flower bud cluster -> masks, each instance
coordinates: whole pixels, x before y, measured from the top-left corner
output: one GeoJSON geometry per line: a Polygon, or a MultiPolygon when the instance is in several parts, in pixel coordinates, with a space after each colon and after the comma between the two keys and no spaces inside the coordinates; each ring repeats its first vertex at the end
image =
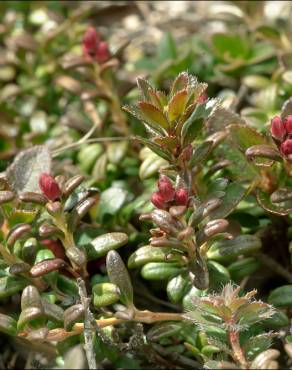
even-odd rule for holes
{"type": "Polygon", "coordinates": [[[288,115],[284,120],[277,116],[272,119],[271,124],[271,132],[272,136],[280,151],[283,156],[287,157],[292,154],[292,115],[288,115]]]}
{"type": "Polygon", "coordinates": [[[168,177],[163,175],[159,178],[158,183],[157,182],[159,191],[155,192],[151,197],[151,201],[155,207],[161,209],[165,209],[172,205],[183,206],[187,206],[189,197],[188,191],[183,188],[175,189],[168,177]]]}
{"type": "Polygon", "coordinates": [[[89,27],[85,33],[83,39],[83,51],[84,55],[87,59],[91,61],[95,61],[100,64],[101,64],[107,61],[110,57],[110,53],[108,48],[108,44],[104,41],[101,40],[100,36],[93,27],[89,27]]]}

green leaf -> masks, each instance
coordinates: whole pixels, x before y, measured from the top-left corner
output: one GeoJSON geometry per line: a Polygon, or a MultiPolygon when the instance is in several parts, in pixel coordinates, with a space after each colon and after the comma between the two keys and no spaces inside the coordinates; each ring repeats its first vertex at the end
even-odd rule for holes
{"type": "Polygon", "coordinates": [[[221,205],[217,208],[210,212],[210,218],[213,219],[224,218],[230,214],[236,207],[246,194],[248,193],[249,189],[242,186],[241,184],[237,183],[230,183],[225,190],[225,195],[222,199],[222,201],[221,205]]]}
{"type": "MultiPolygon", "coordinates": [[[[172,249],[173,248],[163,247],[153,247],[149,245],[148,246],[144,246],[136,250],[129,258],[128,263],[128,267],[131,268],[136,268],[142,266],[147,263],[152,262],[163,262],[167,260],[167,256],[171,253],[172,249]]],[[[179,258],[177,257],[173,257],[172,261],[179,258]]]]}
{"type": "Polygon", "coordinates": [[[122,141],[118,142],[114,142],[110,143],[107,147],[107,153],[109,161],[114,164],[119,164],[122,160],[126,154],[128,147],[128,141],[122,141]]]}
{"type": "Polygon", "coordinates": [[[180,333],[182,329],[182,325],[181,323],[171,322],[167,322],[165,323],[159,323],[153,326],[147,333],[147,338],[149,341],[153,341],[155,342],[160,340],[164,338],[168,338],[176,335],[180,333]]]}
{"type": "Polygon", "coordinates": [[[0,313],[0,332],[13,336],[16,336],[17,334],[17,324],[16,320],[9,316],[4,314],[0,313]]]}
{"type": "Polygon", "coordinates": [[[207,123],[209,132],[212,133],[223,130],[228,126],[232,124],[245,124],[245,121],[237,114],[227,109],[220,106],[218,106],[210,116],[207,123]]]}
{"type": "Polygon", "coordinates": [[[39,185],[38,184],[41,173],[50,173],[51,167],[51,156],[49,151],[47,147],[43,145],[32,147],[21,152],[16,156],[12,164],[7,168],[6,173],[7,180],[14,191],[18,193],[27,192],[33,192],[40,193],[39,185]]]}
{"type": "Polygon", "coordinates": [[[284,285],[273,290],[270,294],[268,298],[268,302],[276,307],[292,307],[292,284],[288,285],[284,285]]]}
{"type": "Polygon", "coordinates": [[[129,192],[123,189],[115,187],[111,187],[102,192],[100,198],[98,209],[99,213],[99,218],[102,220],[106,214],[113,215],[117,214],[118,212],[122,207],[125,203],[129,194],[129,192]]]}
{"type": "Polygon", "coordinates": [[[247,276],[251,276],[253,275],[255,271],[257,271],[261,264],[256,258],[252,257],[248,257],[234,262],[228,266],[228,271],[230,272],[232,279],[238,282],[247,276]]]}
{"type": "Polygon", "coordinates": [[[110,305],[116,302],[120,299],[119,289],[118,288],[115,284],[109,283],[101,283],[93,286],[92,290],[93,294],[93,302],[96,307],[102,307],[110,305]]]}
{"type": "Polygon", "coordinates": [[[149,280],[167,280],[184,271],[182,270],[185,270],[176,263],[153,262],[152,262],[145,265],[144,265],[141,271],[141,274],[144,279],[149,280]]]}
{"type": "Polygon", "coordinates": [[[158,60],[175,59],[177,58],[177,51],[176,47],[175,42],[171,34],[172,33],[166,32],[163,36],[161,40],[157,49],[158,51],[158,60]]]}
{"type": "Polygon", "coordinates": [[[213,261],[208,261],[207,264],[209,272],[210,278],[210,284],[209,289],[212,290],[216,290],[219,288],[221,289],[222,285],[228,283],[230,280],[230,275],[228,270],[222,265],[217,262],[213,261]]]}
{"type": "Polygon", "coordinates": [[[182,127],[181,133],[183,140],[183,144],[186,145],[190,143],[194,140],[201,130],[203,126],[204,122],[209,116],[217,103],[217,100],[213,99],[202,104],[198,104],[195,109],[191,115],[184,123],[182,127]]]}
{"type": "Polygon", "coordinates": [[[254,129],[246,125],[233,124],[228,126],[228,130],[231,134],[232,138],[238,147],[242,152],[244,152],[250,147],[254,145],[259,145],[268,144],[267,139],[267,138],[259,133],[254,129]]]}
{"type": "Polygon", "coordinates": [[[244,352],[247,356],[249,359],[253,359],[254,357],[268,349],[271,346],[272,342],[272,338],[270,334],[271,333],[263,333],[265,334],[260,334],[256,336],[252,337],[251,337],[246,341],[242,347],[244,352]]]}
{"type": "Polygon", "coordinates": [[[157,174],[160,168],[167,165],[169,163],[155,153],[151,152],[147,157],[142,163],[139,170],[139,175],[142,180],[144,180],[153,176],[157,174]]]}
{"type": "Polygon", "coordinates": [[[27,285],[27,281],[24,279],[20,277],[5,276],[0,278],[0,299],[6,298],[13,295],[18,292],[23,290],[26,285],[27,285]]]}
{"type": "Polygon", "coordinates": [[[222,241],[214,243],[208,251],[207,254],[208,259],[210,259],[221,262],[227,261],[236,257],[243,254],[243,255],[252,253],[258,251],[261,247],[261,240],[257,237],[253,235],[240,235],[233,239],[234,240],[222,241]]]}
{"type": "Polygon", "coordinates": [[[120,299],[123,304],[130,308],[133,308],[133,287],[127,270],[121,258],[117,252],[112,250],[107,255],[106,262],[107,272],[111,283],[115,284],[119,288],[120,292],[120,299]]]}
{"type": "Polygon", "coordinates": [[[88,260],[91,260],[96,259],[105,255],[111,250],[113,250],[119,248],[124,245],[128,243],[128,238],[127,234],[118,232],[114,232],[98,236],[98,237],[91,241],[91,243],[84,246],[86,250],[88,260]]]}
{"type": "Polygon", "coordinates": [[[272,329],[278,329],[282,327],[287,327],[289,324],[289,319],[288,317],[283,311],[275,309],[275,310],[274,314],[270,317],[266,319],[262,322],[262,324],[265,328],[272,329]]]}
{"type": "Polygon", "coordinates": [[[217,53],[222,59],[230,61],[232,59],[247,59],[249,55],[250,48],[247,40],[240,36],[235,34],[233,35],[229,34],[217,33],[212,36],[212,43],[217,53]]]}
{"type": "Polygon", "coordinates": [[[176,303],[180,301],[183,297],[185,295],[186,291],[189,287],[188,281],[183,275],[179,274],[170,280],[169,281],[167,285],[167,294],[169,299],[172,303],[176,303]]]}
{"type": "Polygon", "coordinates": [[[80,151],[78,153],[77,157],[81,170],[82,170],[86,172],[92,171],[91,170],[98,157],[102,154],[104,150],[102,145],[98,143],[93,143],[95,144],[86,144],[85,146],[81,147],[80,151]]]}
{"type": "Polygon", "coordinates": [[[76,281],[61,274],[58,274],[57,277],[57,288],[59,289],[65,294],[71,297],[78,297],[78,289],[76,281]]]}
{"type": "Polygon", "coordinates": [[[196,147],[192,155],[189,163],[191,167],[200,164],[207,158],[210,153],[212,149],[213,143],[213,141],[204,141],[203,143],[196,147]]]}

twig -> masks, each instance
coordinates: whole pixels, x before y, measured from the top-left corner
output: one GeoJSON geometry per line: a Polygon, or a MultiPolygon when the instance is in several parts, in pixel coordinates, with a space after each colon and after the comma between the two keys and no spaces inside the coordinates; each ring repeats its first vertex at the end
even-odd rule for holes
{"type": "Polygon", "coordinates": [[[291,273],[284,268],[277,262],[272,258],[262,253],[257,253],[256,256],[262,263],[268,267],[273,271],[284,278],[290,283],[292,283],[292,273],[291,273]]]}
{"type": "Polygon", "coordinates": [[[88,363],[89,369],[97,369],[96,359],[95,356],[93,342],[93,335],[94,331],[91,323],[93,319],[92,313],[90,311],[89,306],[90,302],[90,298],[87,297],[87,293],[85,283],[83,279],[79,278],[77,281],[79,293],[81,300],[81,302],[84,307],[84,316],[85,314],[84,323],[84,330],[85,350],[88,363]]]}

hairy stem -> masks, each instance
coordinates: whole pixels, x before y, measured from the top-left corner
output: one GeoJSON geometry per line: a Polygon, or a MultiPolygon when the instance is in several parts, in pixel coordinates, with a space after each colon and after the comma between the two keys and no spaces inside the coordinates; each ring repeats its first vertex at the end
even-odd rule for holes
{"type": "MultiPolygon", "coordinates": [[[[239,363],[241,367],[246,369],[247,367],[247,362],[244,355],[243,351],[240,345],[239,336],[239,332],[236,330],[231,330],[230,328],[229,333],[229,338],[230,342],[233,352],[234,359],[239,363]]],[[[230,327],[234,325],[234,319],[232,319],[230,323],[230,327]]]]}
{"type": "Polygon", "coordinates": [[[82,304],[84,307],[85,316],[84,321],[84,330],[85,350],[88,363],[89,369],[97,369],[96,359],[95,356],[93,343],[93,339],[95,328],[93,328],[91,323],[92,321],[92,313],[91,313],[89,308],[90,302],[90,298],[87,297],[87,293],[85,283],[83,279],[79,278],[77,281],[80,296],[82,304]]]}

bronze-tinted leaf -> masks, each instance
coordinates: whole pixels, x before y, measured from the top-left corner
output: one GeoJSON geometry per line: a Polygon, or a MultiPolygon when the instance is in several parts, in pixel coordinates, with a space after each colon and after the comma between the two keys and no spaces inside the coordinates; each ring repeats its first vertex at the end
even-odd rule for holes
{"type": "Polygon", "coordinates": [[[75,323],[78,322],[85,320],[84,319],[84,308],[82,304],[77,304],[70,307],[64,311],[64,328],[68,331],[70,331],[75,323]]]}
{"type": "Polygon", "coordinates": [[[178,92],[182,90],[187,88],[189,83],[189,76],[187,72],[181,72],[176,78],[173,83],[171,89],[171,96],[173,96],[178,92]]]}
{"type": "Polygon", "coordinates": [[[24,192],[19,195],[19,199],[23,202],[35,203],[36,204],[44,205],[47,203],[47,199],[41,194],[33,192],[24,192]]]}
{"type": "Polygon", "coordinates": [[[130,278],[129,274],[119,254],[116,251],[112,250],[108,254],[106,260],[106,266],[108,275],[111,283],[115,284],[119,288],[120,292],[120,296],[121,302],[125,304],[129,308],[134,308],[133,301],[133,287],[130,278]]]}
{"type": "Polygon", "coordinates": [[[19,224],[10,230],[7,239],[7,245],[10,247],[12,247],[16,241],[22,238],[28,234],[31,230],[31,226],[28,224],[22,223],[24,224],[19,224]]]}
{"type": "Polygon", "coordinates": [[[26,324],[33,320],[40,318],[44,316],[44,312],[40,309],[37,307],[29,307],[23,310],[22,310],[17,323],[17,328],[18,330],[22,330],[26,324]]]}
{"type": "Polygon", "coordinates": [[[66,90],[79,95],[81,92],[81,85],[79,81],[69,76],[64,75],[60,75],[62,76],[58,76],[55,80],[54,83],[59,86],[66,90]]]}
{"type": "Polygon", "coordinates": [[[280,188],[278,189],[272,193],[270,198],[271,202],[275,203],[279,203],[284,202],[290,200],[292,200],[292,189],[290,188],[280,188]]]}
{"type": "Polygon", "coordinates": [[[86,263],[86,255],[85,251],[80,248],[73,246],[66,250],[66,255],[70,260],[72,263],[78,266],[84,266],[86,263]]]}
{"type": "Polygon", "coordinates": [[[141,137],[135,137],[135,139],[141,142],[147,146],[155,153],[159,156],[168,161],[170,161],[170,160],[172,156],[170,151],[166,148],[164,148],[152,141],[141,137]]]}
{"type": "Polygon", "coordinates": [[[64,312],[62,308],[55,304],[51,303],[45,299],[42,299],[42,303],[44,311],[45,316],[50,320],[59,324],[63,322],[64,318],[64,312]]]}
{"type": "Polygon", "coordinates": [[[145,120],[147,122],[155,126],[160,126],[164,128],[164,129],[168,129],[169,127],[169,123],[163,112],[157,108],[157,107],[150,103],[145,102],[141,101],[143,102],[138,102],[138,105],[142,114],[142,116],[145,120]]]}
{"type": "Polygon", "coordinates": [[[52,259],[47,259],[37,263],[31,268],[30,273],[32,277],[39,277],[49,273],[53,271],[60,270],[58,269],[63,268],[66,266],[66,262],[63,260],[59,258],[50,258],[52,259]]]}
{"type": "Polygon", "coordinates": [[[104,256],[111,250],[117,249],[124,245],[128,243],[128,238],[127,234],[118,232],[114,232],[112,233],[107,233],[99,236],[92,240],[90,244],[86,247],[88,258],[89,260],[98,258],[104,256]]]}
{"type": "Polygon", "coordinates": [[[248,148],[245,152],[246,156],[250,158],[255,159],[255,163],[259,166],[263,166],[263,167],[272,165],[274,160],[279,161],[283,160],[277,148],[271,146],[271,145],[262,144],[260,145],[254,145],[248,148]],[[271,159],[268,161],[264,160],[265,159],[271,159]],[[259,160],[262,158],[263,160],[259,160]]]}
{"type": "Polygon", "coordinates": [[[84,176],[80,175],[75,175],[75,176],[69,179],[64,185],[63,190],[62,192],[64,197],[68,197],[83,181],[84,180],[84,176]]]}
{"type": "Polygon", "coordinates": [[[23,310],[30,307],[37,307],[41,310],[43,310],[43,306],[41,298],[38,290],[35,286],[31,285],[29,285],[23,290],[21,298],[21,309],[23,310]]]}
{"type": "Polygon", "coordinates": [[[188,94],[186,89],[180,91],[174,95],[168,105],[168,117],[171,122],[172,122],[178,119],[184,111],[187,101],[188,94]]]}

